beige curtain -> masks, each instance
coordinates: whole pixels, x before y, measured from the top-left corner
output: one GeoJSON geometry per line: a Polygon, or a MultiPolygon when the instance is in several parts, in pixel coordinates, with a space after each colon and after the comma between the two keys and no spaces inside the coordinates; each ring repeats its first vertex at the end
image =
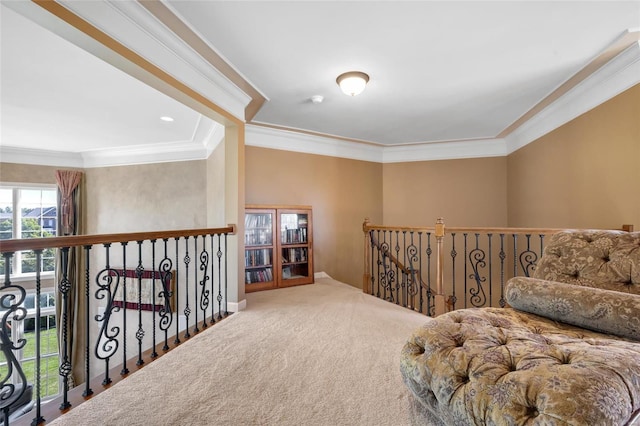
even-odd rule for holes
{"type": "MultiPolygon", "coordinates": [[[[58,333],[60,362],[68,362],[72,368],[68,384],[70,389],[84,381],[83,373],[84,369],[83,349],[84,345],[84,313],[86,308],[84,294],[84,255],[82,247],[69,248],[66,265],[63,264],[62,250],[58,250],[56,258],[56,321],[58,333]],[[63,314],[64,304],[63,290],[62,286],[64,277],[68,283],[66,319],[63,314]]],[[[57,170],[56,175],[58,186],[59,209],[58,214],[58,235],[80,235],[84,233],[83,208],[84,190],[83,172],[67,170],[57,170]]]]}

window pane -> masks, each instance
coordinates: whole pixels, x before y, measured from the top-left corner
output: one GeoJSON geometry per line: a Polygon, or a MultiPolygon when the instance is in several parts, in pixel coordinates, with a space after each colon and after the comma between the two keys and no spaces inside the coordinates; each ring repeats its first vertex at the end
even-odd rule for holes
{"type": "Polygon", "coordinates": [[[36,238],[56,236],[57,194],[55,189],[20,189],[21,218],[22,232],[21,238],[36,238]]]}
{"type": "Polygon", "coordinates": [[[0,239],[9,239],[13,238],[13,217],[12,219],[13,211],[13,193],[12,189],[0,188],[0,239]]]}

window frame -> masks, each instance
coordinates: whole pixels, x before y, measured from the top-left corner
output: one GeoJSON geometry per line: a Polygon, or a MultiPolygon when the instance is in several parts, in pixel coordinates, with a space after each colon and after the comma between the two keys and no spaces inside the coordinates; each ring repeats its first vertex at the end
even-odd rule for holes
{"type": "MultiPolygon", "coordinates": [[[[20,190],[52,190],[56,191],[56,211],[59,211],[58,188],[56,184],[48,183],[22,183],[0,182],[0,189],[7,189],[12,191],[12,234],[15,239],[29,239],[27,238],[22,238],[21,221],[23,218],[21,211],[20,190]]],[[[14,267],[12,268],[15,272],[17,266],[21,272],[16,273],[14,272],[10,274],[11,279],[17,282],[32,280],[36,278],[36,272],[22,272],[22,252],[16,252],[13,261],[14,267]]],[[[39,275],[43,278],[54,278],[55,270],[51,271],[41,271],[39,275]]],[[[56,216],[56,235],[58,231],[56,216]]]]}

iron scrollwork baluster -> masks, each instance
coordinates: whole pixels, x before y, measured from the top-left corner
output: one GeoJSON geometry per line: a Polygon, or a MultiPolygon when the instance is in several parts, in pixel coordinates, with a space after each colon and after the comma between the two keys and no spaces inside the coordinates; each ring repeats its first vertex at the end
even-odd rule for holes
{"type": "Polygon", "coordinates": [[[419,277],[419,272],[420,268],[419,257],[420,252],[414,243],[414,233],[410,232],[410,244],[406,250],[406,255],[408,256],[409,272],[409,279],[407,285],[407,291],[411,301],[409,305],[411,309],[415,308],[413,303],[414,297],[418,292],[420,288],[419,277]]]}
{"type": "Polygon", "coordinates": [[[201,288],[200,297],[200,308],[203,313],[203,328],[206,328],[208,326],[207,321],[206,311],[209,305],[209,298],[210,292],[206,285],[210,278],[208,274],[209,254],[206,249],[206,236],[203,236],[203,247],[199,257],[200,261],[200,271],[203,273],[202,278],[199,282],[201,288]]]}
{"type": "Polygon", "coordinates": [[[186,326],[184,335],[185,339],[190,338],[189,325],[189,318],[191,311],[189,304],[189,266],[191,259],[189,255],[189,238],[187,235],[185,238],[185,247],[186,251],[183,259],[185,266],[185,300],[186,304],[184,309],[185,321],[186,326]]]}
{"type": "Polygon", "coordinates": [[[476,288],[472,288],[468,291],[471,296],[470,301],[473,306],[478,307],[483,306],[486,302],[486,296],[483,285],[486,280],[486,277],[481,277],[480,273],[480,269],[486,267],[486,263],[485,259],[486,255],[485,251],[479,247],[479,234],[475,233],[476,241],[476,245],[474,249],[469,252],[469,259],[473,272],[467,276],[471,279],[475,280],[476,288]]]}
{"type": "Polygon", "coordinates": [[[519,257],[520,265],[526,277],[530,277],[535,268],[538,258],[537,254],[530,248],[530,240],[531,234],[525,234],[526,239],[526,243],[527,249],[521,253],[519,257]]]}
{"type": "Polygon", "coordinates": [[[137,241],[138,247],[138,264],[135,270],[137,281],[137,290],[138,298],[137,302],[138,322],[138,328],[136,334],[136,338],[138,342],[138,359],[135,365],[140,366],[144,364],[144,360],[142,356],[143,350],[143,340],[145,333],[143,326],[142,311],[142,282],[144,271],[142,260],[142,247],[143,241],[137,241]]]}
{"type": "Polygon", "coordinates": [[[505,272],[505,265],[504,265],[506,258],[506,254],[504,250],[504,240],[505,234],[501,232],[500,237],[500,250],[499,254],[500,262],[500,282],[501,294],[499,302],[500,306],[504,308],[506,305],[506,301],[504,297],[505,272]]]}
{"type": "Polygon", "coordinates": [[[22,305],[26,297],[26,290],[22,287],[11,284],[9,277],[11,268],[11,260],[14,254],[13,252],[8,252],[3,254],[5,262],[5,279],[4,284],[0,290],[2,294],[0,297],[0,306],[5,310],[2,315],[0,326],[0,341],[1,349],[7,364],[5,373],[2,377],[0,384],[0,407],[4,416],[4,424],[8,424],[9,412],[10,406],[16,401],[21,398],[26,390],[27,384],[27,379],[20,363],[16,358],[13,351],[23,348],[26,344],[26,339],[21,338],[14,344],[11,338],[11,327],[9,324],[10,316],[12,321],[20,321],[24,320],[27,314],[27,310],[22,305]],[[17,386],[11,381],[12,377],[16,372],[21,386],[17,386]]]}
{"type": "MultiPolygon", "coordinates": [[[[218,262],[218,293],[217,297],[218,305],[218,318],[222,320],[222,307],[221,303],[223,299],[222,292],[221,262],[223,253],[221,249],[221,236],[222,235],[218,234],[218,248],[217,252],[218,262]]],[[[226,245],[226,233],[225,235],[225,247],[226,245]]],[[[212,240],[213,242],[213,235],[212,240]]],[[[226,261],[226,256],[225,259],[226,261]]]]}
{"type": "Polygon", "coordinates": [[[119,344],[117,338],[120,332],[120,327],[117,326],[109,327],[111,316],[114,312],[118,312],[120,308],[113,304],[113,298],[118,289],[120,281],[120,275],[117,270],[111,268],[109,264],[109,253],[110,243],[104,244],[106,252],[106,263],[105,268],[98,273],[96,277],[96,283],[98,288],[95,293],[95,298],[98,300],[106,299],[106,305],[103,315],[97,314],[95,320],[101,323],[99,332],[95,347],[95,357],[105,362],[105,376],[102,382],[104,386],[110,384],[112,380],[109,375],[109,362],[111,358],[117,351],[119,344]]]}
{"type": "Polygon", "coordinates": [[[67,275],[69,259],[69,247],[63,247],[61,250],[61,262],[62,276],[59,285],[59,290],[62,295],[62,346],[63,346],[61,355],[62,359],[59,368],[59,374],[63,379],[63,400],[60,406],[61,411],[72,406],[68,400],[69,382],[70,376],[72,369],[69,357],[69,320],[68,316],[69,310],[69,293],[71,289],[71,284],[67,275]]]}
{"type": "Polygon", "coordinates": [[[163,239],[164,245],[164,257],[159,264],[157,273],[159,276],[162,289],[157,295],[162,299],[163,303],[158,313],[160,317],[159,324],[160,329],[164,332],[164,340],[163,351],[169,351],[168,338],[168,331],[172,323],[173,317],[173,313],[171,307],[171,303],[172,289],[169,287],[172,281],[172,262],[168,255],[167,243],[169,239],[163,239]]]}

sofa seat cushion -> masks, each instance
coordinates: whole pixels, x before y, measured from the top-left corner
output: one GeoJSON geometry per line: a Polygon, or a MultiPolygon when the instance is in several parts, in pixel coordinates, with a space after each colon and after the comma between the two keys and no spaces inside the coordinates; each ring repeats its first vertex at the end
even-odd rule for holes
{"type": "Polygon", "coordinates": [[[483,308],[453,311],[430,320],[413,334],[401,352],[401,373],[406,384],[418,401],[446,424],[475,424],[624,425],[640,411],[640,342],[560,324],[537,315],[508,308],[483,308]]]}

